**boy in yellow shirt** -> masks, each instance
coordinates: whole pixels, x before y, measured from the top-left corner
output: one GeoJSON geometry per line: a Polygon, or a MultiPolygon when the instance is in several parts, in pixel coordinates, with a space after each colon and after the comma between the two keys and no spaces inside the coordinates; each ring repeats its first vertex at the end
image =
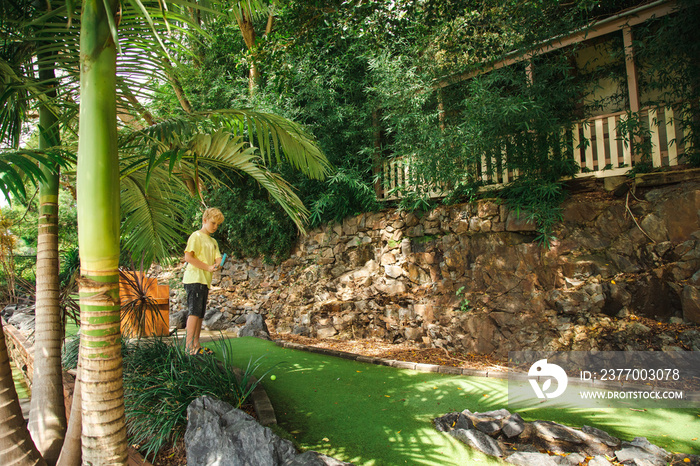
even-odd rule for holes
{"type": "Polygon", "coordinates": [[[207,208],[203,214],[202,219],[202,228],[192,233],[189,238],[185,250],[185,259],[187,263],[183,279],[187,300],[188,316],[186,324],[186,335],[185,348],[191,354],[210,354],[214,352],[208,348],[201,347],[199,340],[209,292],[211,285],[213,272],[219,268],[219,264],[222,258],[217,241],[210,236],[217,231],[224,220],[222,212],[216,208],[207,208]]]}

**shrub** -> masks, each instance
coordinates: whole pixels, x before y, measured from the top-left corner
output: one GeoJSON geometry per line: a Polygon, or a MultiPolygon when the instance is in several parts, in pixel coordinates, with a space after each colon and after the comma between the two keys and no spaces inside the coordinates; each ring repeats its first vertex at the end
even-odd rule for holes
{"type": "MultiPolygon", "coordinates": [[[[163,446],[175,443],[185,431],[187,420],[187,407],[197,397],[207,395],[217,398],[239,408],[258,383],[252,381],[252,376],[258,366],[257,361],[251,363],[240,375],[230,363],[231,350],[223,338],[218,345],[222,352],[223,363],[215,357],[194,357],[188,354],[181,343],[156,338],[146,340],[125,342],[122,346],[123,357],[125,410],[129,443],[137,445],[146,458],[153,458],[163,446]]],[[[78,338],[67,341],[64,350],[64,367],[73,368],[77,366],[78,338]]]]}

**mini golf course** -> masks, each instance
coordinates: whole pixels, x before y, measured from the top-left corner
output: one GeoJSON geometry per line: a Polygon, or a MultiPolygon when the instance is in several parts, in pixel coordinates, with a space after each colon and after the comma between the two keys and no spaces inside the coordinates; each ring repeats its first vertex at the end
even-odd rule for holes
{"type": "MultiPolygon", "coordinates": [[[[224,340],[232,353],[232,363],[243,368],[259,358],[258,376],[269,370],[262,382],[275,409],[281,435],[285,435],[303,450],[311,449],[359,465],[397,465],[404,464],[427,465],[504,464],[466,446],[433,428],[432,419],[452,411],[470,410],[476,412],[507,408],[507,380],[419,372],[363,363],[325,355],[279,347],[275,343],[250,337],[224,340]]],[[[700,409],[635,411],[627,408],[571,409],[555,409],[538,406],[518,411],[526,421],[549,420],[579,428],[585,425],[597,427],[624,440],[631,440],[636,436],[647,437],[649,441],[672,452],[697,454],[700,450],[700,409]]],[[[207,344],[221,356],[221,341],[207,344]]]]}

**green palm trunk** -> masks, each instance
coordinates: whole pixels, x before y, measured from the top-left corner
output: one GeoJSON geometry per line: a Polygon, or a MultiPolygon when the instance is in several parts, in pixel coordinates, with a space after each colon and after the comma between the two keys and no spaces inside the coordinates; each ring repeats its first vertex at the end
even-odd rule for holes
{"type": "Polygon", "coordinates": [[[79,144],[77,175],[79,245],[81,264],[80,297],[81,317],[81,348],[80,352],[83,426],[82,439],[83,464],[97,465],[125,464],[127,459],[122,374],[119,294],[118,289],[119,229],[120,212],[116,117],[116,47],[110,27],[117,10],[118,1],[84,0],[81,27],[81,90],[79,144]]]}
{"type": "MultiPolygon", "coordinates": [[[[58,207],[59,175],[53,168],[44,166],[42,170],[46,179],[40,184],[36,285],[36,312],[34,380],[29,421],[29,429],[37,447],[48,464],[56,464],[65,435],[66,421],[63,391],[61,359],[62,325],[59,302],[58,207]]],[[[45,105],[40,108],[40,150],[57,146],[59,142],[59,134],[56,115],[45,105]]],[[[55,79],[53,67],[48,61],[40,60],[40,78],[43,81],[55,79]]],[[[55,91],[51,91],[50,96],[55,96],[55,91]]]]}

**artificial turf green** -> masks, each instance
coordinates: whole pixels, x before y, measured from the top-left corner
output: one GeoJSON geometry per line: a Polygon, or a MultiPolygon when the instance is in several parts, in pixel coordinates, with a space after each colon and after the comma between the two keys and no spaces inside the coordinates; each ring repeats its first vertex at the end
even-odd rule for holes
{"type": "MultiPolygon", "coordinates": [[[[242,367],[262,356],[258,375],[272,368],[269,374],[277,376],[274,381],[265,376],[262,381],[275,409],[279,425],[302,450],[313,450],[360,465],[393,465],[408,464],[425,465],[504,464],[473,450],[433,428],[432,419],[452,411],[470,410],[480,412],[507,407],[507,384],[506,380],[427,373],[362,363],[320,354],[282,348],[270,342],[250,337],[226,340],[233,352],[233,363],[242,367]]],[[[640,435],[671,452],[694,453],[700,452],[700,409],[677,410],[653,409],[646,411],[634,411],[630,409],[553,409],[539,406],[517,411],[528,421],[540,419],[549,420],[579,428],[585,425],[597,427],[627,441],[640,435]]],[[[217,342],[208,345],[221,354],[217,342]]]]}

